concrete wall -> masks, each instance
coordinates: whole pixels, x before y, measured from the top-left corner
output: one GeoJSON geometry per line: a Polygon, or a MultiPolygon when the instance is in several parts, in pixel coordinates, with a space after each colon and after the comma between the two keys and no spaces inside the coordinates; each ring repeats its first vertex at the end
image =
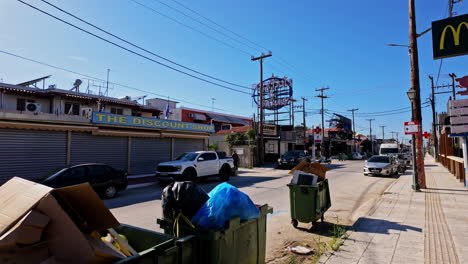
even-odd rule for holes
{"type": "Polygon", "coordinates": [[[37,103],[41,104],[41,112],[45,113],[49,113],[50,107],[50,99],[48,98],[44,98],[29,96],[21,96],[10,94],[3,94],[3,104],[2,109],[16,111],[17,107],[17,98],[28,100],[34,100],[36,104],[37,103]]]}

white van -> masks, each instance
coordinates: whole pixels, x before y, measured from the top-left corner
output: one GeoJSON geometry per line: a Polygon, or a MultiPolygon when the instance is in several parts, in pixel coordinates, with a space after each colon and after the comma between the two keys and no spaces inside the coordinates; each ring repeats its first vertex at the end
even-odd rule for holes
{"type": "Polygon", "coordinates": [[[394,143],[391,143],[387,144],[381,144],[379,152],[379,155],[389,156],[392,155],[397,155],[399,152],[398,144],[394,143]]]}

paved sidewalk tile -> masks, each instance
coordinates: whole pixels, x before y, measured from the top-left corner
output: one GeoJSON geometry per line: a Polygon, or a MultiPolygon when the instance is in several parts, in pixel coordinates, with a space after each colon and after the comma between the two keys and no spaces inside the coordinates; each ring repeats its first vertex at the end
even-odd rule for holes
{"type": "Polygon", "coordinates": [[[468,263],[468,213],[468,189],[456,180],[444,167],[430,159],[426,159],[426,180],[428,184],[428,189],[421,192],[415,192],[411,189],[412,177],[410,172],[403,175],[385,191],[382,197],[368,215],[359,219],[352,227],[349,238],[343,243],[339,250],[330,255],[321,257],[319,263],[335,264],[344,263],[396,263],[468,263]]]}

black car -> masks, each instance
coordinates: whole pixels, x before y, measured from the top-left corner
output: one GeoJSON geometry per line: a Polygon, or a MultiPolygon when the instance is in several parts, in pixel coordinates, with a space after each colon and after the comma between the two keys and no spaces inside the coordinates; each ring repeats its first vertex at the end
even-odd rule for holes
{"type": "Polygon", "coordinates": [[[278,168],[290,168],[294,167],[302,161],[306,161],[310,163],[311,157],[307,155],[304,151],[300,150],[294,150],[292,151],[288,151],[283,154],[278,160],[278,168]]]}
{"type": "Polygon", "coordinates": [[[128,184],[127,173],[123,171],[115,169],[105,164],[83,164],[64,168],[49,176],[41,183],[45,185],[54,188],[64,187],[84,183],[89,183],[91,186],[97,193],[106,198],[113,198],[118,192],[126,189],[128,184]]]}

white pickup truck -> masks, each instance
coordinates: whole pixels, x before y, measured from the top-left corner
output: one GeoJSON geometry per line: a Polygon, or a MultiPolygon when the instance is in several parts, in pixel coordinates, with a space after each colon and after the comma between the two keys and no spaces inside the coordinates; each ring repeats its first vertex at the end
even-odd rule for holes
{"type": "Polygon", "coordinates": [[[175,160],[158,164],[156,171],[156,177],[171,177],[177,180],[189,180],[196,181],[198,178],[207,176],[218,175],[222,181],[228,181],[234,170],[233,158],[225,158],[225,152],[205,151],[199,151],[197,152],[187,152],[182,154],[175,160]]]}

